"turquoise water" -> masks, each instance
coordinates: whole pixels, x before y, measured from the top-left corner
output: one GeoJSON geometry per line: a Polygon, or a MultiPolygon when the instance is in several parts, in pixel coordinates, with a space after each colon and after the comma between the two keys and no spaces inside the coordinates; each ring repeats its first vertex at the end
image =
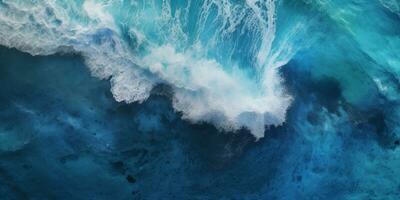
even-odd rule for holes
{"type": "Polygon", "coordinates": [[[400,125],[399,121],[400,59],[400,2],[396,0],[204,0],[200,1],[162,0],[88,0],[84,1],[50,0],[0,0],[0,63],[0,189],[0,199],[400,199],[400,125]]]}

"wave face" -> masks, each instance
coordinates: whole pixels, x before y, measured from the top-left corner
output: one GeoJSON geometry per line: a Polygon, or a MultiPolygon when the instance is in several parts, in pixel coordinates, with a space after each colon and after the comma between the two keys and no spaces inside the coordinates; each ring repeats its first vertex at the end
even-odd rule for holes
{"type": "Polygon", "coordinates": [[[113,95],[117,101],[134,102],[141,102],[148,98],[152,88],[158,84],[167,84],[174,90],[173,107],[182,113],[184,118],[194,122],[209,122],[224,130],[235,130],[244,127],[250,130],[255,137],[259,138],[263,136],[265,126],[282,124],[285,120],[285,115],[292,99],[283,86],[279,71],[280,67],[286,64],[298,51],[307,45],[302,40],[306,28],[306,20],[296,19],[279,20],[281,3],[274,0],[248,0],[244,1],[224,0],[183,1],[163,0],[140,0],[136,1],[126,0],[91,0],[83,1],[79,0],[29,1],[1,0],[0,5],[0,45],[11,47],[35,55],[48,55],[58,53],[72,52],[81,54],[94,76],[111,81],[113,95]]]}

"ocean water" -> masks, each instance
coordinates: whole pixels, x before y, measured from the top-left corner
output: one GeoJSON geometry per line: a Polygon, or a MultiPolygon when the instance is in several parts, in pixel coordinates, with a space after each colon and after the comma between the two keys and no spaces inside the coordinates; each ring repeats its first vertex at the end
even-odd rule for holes
{"type": "Polygon", "coordinates": [[[273,199],[305,199],[400,200],[400,2],[396,0],[0,0],[0,200],[83,199],[228,199],[268,200],[273,199]]]}

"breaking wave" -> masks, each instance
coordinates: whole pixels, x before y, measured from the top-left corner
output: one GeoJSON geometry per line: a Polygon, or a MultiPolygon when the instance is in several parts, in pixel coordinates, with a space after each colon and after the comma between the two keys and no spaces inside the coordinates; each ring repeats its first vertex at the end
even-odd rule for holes
{"type": "Polygon", "coordinates": [[[90,0],[84,1],[56,0],[46,1],[40,0],[32,1],[1,0],[0,5],[0,45],[18,49],[33,55],[47,55],[65,52],[72,52],[81,54],[93,75],[102,79],[109,79],[111,83],[111,91],[116,101],[133,102],[141,102],[148,98],[153,87],[159,84],[168,84],[173,90],[173,107],[182,113],[184,118],[194,122],[208,122],[223,130],[233,131],[243,127],[249,129],[256,138],[263,137],[266,126],[282,124],[285,120],[285,114],[293,98],[285,91],[279,69],[288,62],[303,45],[299,42],[306,23],[299,20],[294,23],[285,22],[278,24],[280,2],[273,0],[248,0],[244,1],[222,0],[184,1],[162,0],[116,0],[100,1],[90,0]]]}

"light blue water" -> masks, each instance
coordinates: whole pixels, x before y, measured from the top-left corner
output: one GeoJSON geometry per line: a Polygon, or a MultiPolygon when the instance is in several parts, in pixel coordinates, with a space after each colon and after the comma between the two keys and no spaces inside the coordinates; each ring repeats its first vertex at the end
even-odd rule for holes
{"type": "Polygon", "coordinates": [[[0,49],[0,185],[0,199],[400,199],[400,122],[399,92],[400,68],[400,2],[396,0],[250,0],[243,1],[227,0],[149,0],[102,0],[71,1],[63,0],[0,0],[0,45],[5,46],[0,49]]]}

